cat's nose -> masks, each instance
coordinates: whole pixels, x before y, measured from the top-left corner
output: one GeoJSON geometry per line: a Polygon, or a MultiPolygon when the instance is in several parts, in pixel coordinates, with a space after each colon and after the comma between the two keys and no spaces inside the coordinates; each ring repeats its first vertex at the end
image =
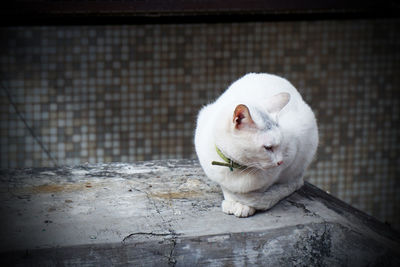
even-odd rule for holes
{"type": "Polygon", "coordinates": [[[282,163],[283,165],[283,161],[278,161],[277,164],[279,167],[282,163]]]}

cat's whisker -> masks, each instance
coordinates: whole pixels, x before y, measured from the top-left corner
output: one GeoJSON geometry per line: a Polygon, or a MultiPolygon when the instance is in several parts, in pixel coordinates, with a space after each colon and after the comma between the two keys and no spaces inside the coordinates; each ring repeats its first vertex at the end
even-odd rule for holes
{"type": "Polygon", "coordinates": [[[249,176],[250,175],[253,175],[261,171],[263,171],[259,168],[258,164],[254,163],[250,163],[252,164],[248,164],[245,169],[241,170],[240,174],[244,174],[242,173],[247,172],[249,176]]]}
{"type": "Polygon", "coordinates": [[[244,173],[245,172],[249,171],[249,174],[254,174],[254,173],[259,171],[258,164],[254,163],[249,163],[251,164],[247,164],[245,168],[240,170],[240,174],[244,173]]]}

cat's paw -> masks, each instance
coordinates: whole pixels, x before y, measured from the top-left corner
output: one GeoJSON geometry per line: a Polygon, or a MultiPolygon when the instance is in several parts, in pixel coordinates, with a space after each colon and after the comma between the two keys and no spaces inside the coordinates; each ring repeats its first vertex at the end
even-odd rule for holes
{"type": "Polygon", "coordinates": [[[256,210],[252,207],[247,206],[240,203],[228,200],[224,200],[222,203],[222,208],[223,212],[229,214],[233,214],[238,217],[246,217],[254,215],[254,214],[256,210]]]}
{"type": "Polygon", "coordinates": [[[233,208],[236,202],[228,200],[223,200],[222,203],[222,211],[227,214],[233,214],[233,208]]]}
{"type": "Polygon", "coordinates": [[[235,203],[234,208],[233,214],[237,217],[246,217],[254,215],[254,214],[256,210],[252,207],[247,206],[240,203],[235,203]]]}

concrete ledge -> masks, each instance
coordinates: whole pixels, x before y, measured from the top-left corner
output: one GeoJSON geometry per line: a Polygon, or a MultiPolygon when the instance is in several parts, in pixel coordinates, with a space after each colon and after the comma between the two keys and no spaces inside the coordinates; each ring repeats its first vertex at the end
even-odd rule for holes
{"type": "Polygon", "coordinates": [[[251,218],[239,218],[223,214],[220,208],[222,197],[219,187],[207,179],[196,161],[183,160],[145,162],[133,164],[92,164],[74,167],[7,170],[0,172],[0,210],[2,215],[0,231],[0,249],[2,265],[84,265],[107,266],[119,264],[155,266],[172,265],[180,266],[195,265],[232,265],[313,266],[400,266],[400,236],[398,232],[307,183],[298,191],[267,212],[258,213],[251,218]]]}

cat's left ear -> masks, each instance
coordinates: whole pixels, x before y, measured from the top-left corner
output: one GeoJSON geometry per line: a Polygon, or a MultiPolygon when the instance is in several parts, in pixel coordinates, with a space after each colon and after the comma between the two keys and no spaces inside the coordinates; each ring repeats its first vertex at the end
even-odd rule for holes
{"type": "Polygon", "coordinates": [[[271,115],[275,118],[277,118],[277,116],[282,109],[287,105],[290,100],[290,94],[286,92],[282,92],[271,97],[267,100],[267,109],[270,114],[271,115]]]}
{"type": "Polygon", "coordinates": [[[244,128],[245,127],[250,127],[254,126],[254,123],[251,117],[249,110],[247,106],[243,104],[240,104],[236,106],[233,116],[233,123],[235,124],[235,128],[239,130],[244,128]]]}

